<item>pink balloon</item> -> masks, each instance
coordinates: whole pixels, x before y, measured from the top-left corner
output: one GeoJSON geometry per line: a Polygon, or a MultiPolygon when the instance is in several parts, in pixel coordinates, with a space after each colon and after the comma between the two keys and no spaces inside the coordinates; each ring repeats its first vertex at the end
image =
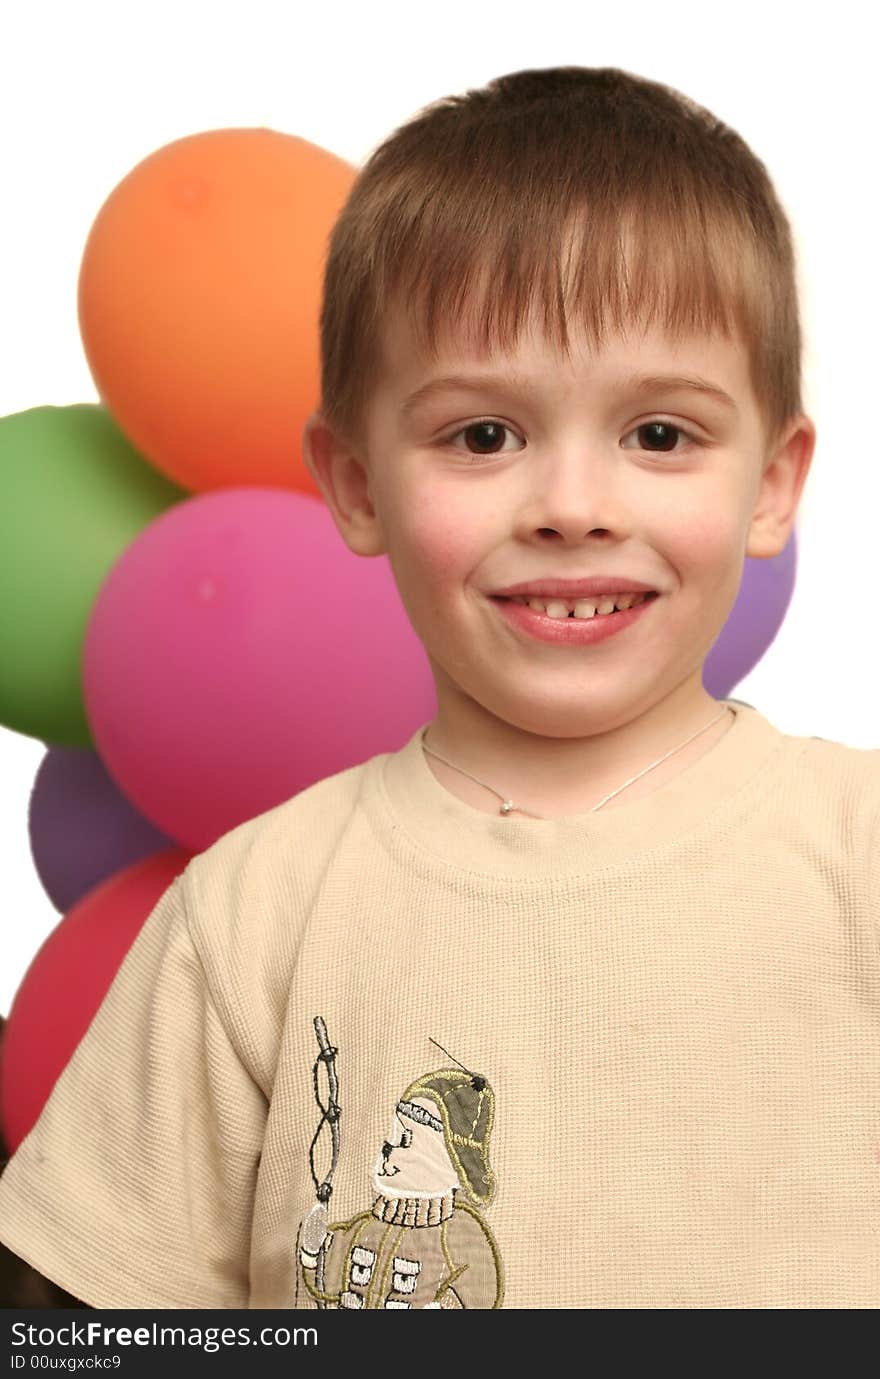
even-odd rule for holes
{"type": "Polygon", "coordinates": [[[293,491],[249,486],[203,493],[172,506],[140,532],[108,574],[93,606],[82,651],[84,700],[96,747],[110,775],[141,813],[166,835],[199,852],[238,824],[281,803],[317,781],[399,746],[436,713],[436,696],[428,658],[405,613],[387,557],[363,558],[349,552],[324,502],[293,491]]]}
{"type": "Polygon", "coordinates": [[[188,864],[191,855],[172,848],[129,866],[98,885],[74,905],[45,940],[32,961],[14,997],[0,1047],[0,1111],[4,1139],[11,1155],[32,1128],[57,1080],[94,1017],[118,969],[148,915],[169,886],[188,864]]]}

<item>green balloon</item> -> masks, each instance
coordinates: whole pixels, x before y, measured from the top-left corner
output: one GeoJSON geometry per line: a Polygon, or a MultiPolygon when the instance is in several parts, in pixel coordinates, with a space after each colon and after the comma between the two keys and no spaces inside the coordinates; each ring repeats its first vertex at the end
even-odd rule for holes
{"type": "Polygon", "coordinates": [[[105,408],[97,403],[41,407],[0,418],[0,724],[50,744],[94,747],[85,712],[81,680],[82,647],[89,616],[103,580],[133,539],[159,514],[191,494],[168,481],[136,451],[105,408]]]}

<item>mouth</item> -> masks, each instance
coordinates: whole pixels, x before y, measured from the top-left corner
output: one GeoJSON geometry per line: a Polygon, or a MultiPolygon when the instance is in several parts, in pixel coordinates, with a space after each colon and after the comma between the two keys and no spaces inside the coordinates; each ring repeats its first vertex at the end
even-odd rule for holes
{"type": "Polygon", "coordinates": [[[536,640],[559,647],[586,648],[606,643],[647,616],[647,611],[660,596],[656,590],[633,596],[629,606],[618,610],[613,604],[609,611],[596,611],[604,605],[601,597],[581,601],[567,607],[564,601],[556,599],[542,600],[532,599],[538,606],[533,608],[528,599],[522,596],[489,595],[489,601],[495,605],[508,628],[518,637],[532,643],[536,640]],[[548,602],[552,612],[547,611],[548,602]]]}
{"type": "MultiPolygon", "coordinates": [[[[555,616],[546,612],[548,604],[569,604],[567,614],[556,613],[554,620],[564,621],[566,617],[580,621],[587,621],[611,616],[629,609],[610,609],[606,612],[597,611],[607,597],[599,595],[578,601],[561,600],[554,597],[489,595],[492,601],[501,604],[516,604],[530,608],[530,598],[543,605],[543,609],[532,610],[553,618],[555,616]],[[591,613],[577,612],[575,604],[579,603],[591,606],[595,610],[591,613]]],[[[649,591],[643,594],[629,596],[631,600],[629,607],[636,607],[643,603],[647,603],[659,597],[658,591],[649,591]]]]}

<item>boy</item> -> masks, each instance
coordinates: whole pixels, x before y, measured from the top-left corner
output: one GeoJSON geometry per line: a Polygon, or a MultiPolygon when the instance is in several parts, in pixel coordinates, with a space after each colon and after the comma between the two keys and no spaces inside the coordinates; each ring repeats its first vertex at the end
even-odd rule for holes
{"type": "Polygon", "coordinates": [[[878,753],[780,731],[750,705],[710,698],[701,668],[735,601],[745,556],[772,558],[789,541],[816,436],[801,406],[799,318],[790,230],[763,166],[734,132],[670,89],[613,68],[518,72],[424,110],[381,145],[364,168],[331,237],[321,322],[322,404],[304,429],[306,458],[348,547],[366,557],[385,554],[436,677],[438,714],[403,746],[328,778],[226,835],[192,861],[154,909],[37,1123],[0,1180],[0,1238],[60,1285],[95,1307],[654,1308],[876,1307],[880,1302],[880,881],[878,753]]]}

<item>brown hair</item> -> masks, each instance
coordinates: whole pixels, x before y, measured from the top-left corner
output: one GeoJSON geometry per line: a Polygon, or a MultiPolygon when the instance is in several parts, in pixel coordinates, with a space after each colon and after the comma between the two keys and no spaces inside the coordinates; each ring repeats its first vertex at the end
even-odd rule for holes
{"type": "Polygon", "coordinates": [[[751,381],[769,448],[790,418],[801,411],[801,338],[794,252],[789,224],[765,167],[738,134],[689,98],[669,87],[621,70],[568,66],[515,72],[424,107],[379,145],[362,168],[330,235],[320,322],[322,413],[327,424],[352,443],[362,439],[366,405],[382,370],[383,327],[393,306],[403,304],[419,349],[432,359],[447,330],[462,332],[475,350],[512,350],[533,309],[540,310],[547,339],[568,352],[567,310],[595,348],[601,348],[606,319],[620,330],[636,319],[681,334],[693,331],[739,335],[748,351],[751,381]]]}

